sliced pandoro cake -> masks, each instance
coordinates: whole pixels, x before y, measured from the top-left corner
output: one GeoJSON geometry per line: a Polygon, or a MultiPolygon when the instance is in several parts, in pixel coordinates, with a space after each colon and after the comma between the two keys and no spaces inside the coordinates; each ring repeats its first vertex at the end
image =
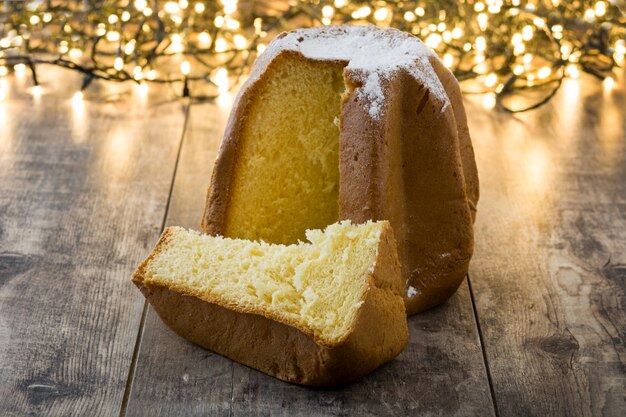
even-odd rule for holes
{"type": "Polygon", "coordinates": [[[391,226],[387,221],[367,222],[357,226],[345,221],[330,225],[324,230],[307,230],[306,235],[309,242],[286,245],[211,236],[177,227],[167,228],[153,251],[134,273],[132,279],[164,322],[179,335],[201,346],[285,381],[312,386],[331,386],[347,383],[368,373],[398,355],[407,343],[408,333],[403,297],[404,287],[391,226]]]}

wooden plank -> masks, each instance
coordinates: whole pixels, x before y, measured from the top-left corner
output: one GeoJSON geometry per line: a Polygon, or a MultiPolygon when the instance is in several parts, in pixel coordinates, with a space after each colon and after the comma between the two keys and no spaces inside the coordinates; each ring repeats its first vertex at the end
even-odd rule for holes
{"type": "Polygon", "coordinates": [[[481,110],[478,106],[470,106],[469,111],[481,181],[482,194],[478,213],[475,256],[470,269],[470,277],[500,416],[626,416],[626,410],[626,297],[626,107],[626,95],[623,90],[604,94],[596,81],[579,85],[569,79],[553,102],[537,111],[515,117],[481,110]]]}
{"type": "MultiPolygon", "coordinates": [[[[408,412],[425,416],[433,415],[460,416],[475,415],[488,416],[494,413],[468,288],[465,283],[448,304],[410,319],[411,342],[400,357],[357,383],[338,390],[313,390],[282,382],[191,345],[167,330],[151,310],[148,314],[128,409],[128,416],[151,415],[183,416],[200,415],[282,415],[289,416],[322,415],[404,415],[408,412]]],[[[217,106],[207,104],[192,107],[174,188],[173,197],[167,223],[197,228],[204,204],[205,191],[225,121],[217,106]]]]}
{"type": "MultiPolygon", "coordinates": [[[[185,116],[179,103],[157,105],[149,98],[135,97],[131,86],[100,87],[96,85],[86,93],[87,102],[72,102],[72,94],[80,85],[80,79],[69,72],[47,67],[40,75],[45,94],[38,98],[23,93],[28,81],[11,78],[1,80],[10,97],[0,103],[0,414],[4,416],[41,415],[118,416],[122,401],[144,302],[128,280],[133,268],[157,237],[163,219],[185,116]]],[[[158,89],[157,96],[167,96],[167,89],[158,89]]]]}

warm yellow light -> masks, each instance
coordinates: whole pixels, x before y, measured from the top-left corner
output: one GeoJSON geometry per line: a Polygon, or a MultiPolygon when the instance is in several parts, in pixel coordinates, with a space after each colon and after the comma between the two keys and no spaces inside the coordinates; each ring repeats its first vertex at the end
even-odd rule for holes
{"type": "Polygon", "coordinates": [[[488,15],[485,13],[480,13],[477,17],[477,21],[481,30],[486,30],[488,22],[488,15]]]}
{"type": "Polygon", "coordinates": [[[557,25],[552,26],[551,30],[554,32],[562,32],[563,30],[563,26],[559,24],[557,25]]]}
{"type": "Polygon", "coordinates": [[[6,76],[8,74],[8,70],[6,66],[2,65],[1,67],[0,65],[0,76],[6,76]]]}
{"type": "Polygon", "coordinates": [[[257,46],[257,51],[259,54],[264,52],[267,46],[265,44],[261,43],[260,42],[257,46]]]}
{"type": "Polygon", "coordinates": [[[189,4],[187,0],[179,0],[179,5],[181,9],[187,9],[187,8],[189,4]]]}
{"type": "Polygon", "coordinates": [[[133,69],[133,75],[135,80],[141,80],[143,77],[142,68],[139,66],[135,66],[133,69]]]}
{"type": "Polygon", "coordinates": [[[328,17],[326,18],[332,17],[334,13],[334,8],[331,6],[327,5],[322,8],[322,13],[323,17],[328,17]]]}
{"type": "Polygon", "coordinates": [[[604,79],[603,82],[602,81],[604,91],[607,93],[611,92],[614,88],[615,84],[615,81],[613,77],[609,76],[604,79]]]}
{"type": "Polygon", "coordinates": [[[511,41],[512,45],[515,46],[522,43],[523,41],[522,34],[518,33],[516,33],[512,36],[511,41]]]}
{"type": "Polygon", "coordinates": [[[606,3],[603,1],[598,1],[595,6],[595,15],[600,16],[604,16],[606,12],[606,3]]]}
{"type": "Polygon", "coordinates": [[[425,43],[431,48],[436,49],[439,45],[441,43],[442,39],[441,35],[440,35],[436,33],[432,33],[426,38],[425,43]]]}
{"type": "Polygon", "coordinates": [[[451,33],[453,39],[459,39],[462,37],[463,33],[463,29],[459,28],[461,27],[457,27],[453,29],[451,33]]]}
{"type": "Polygon", "coordinates": [[[239,49],[243,49],[245,48],[247,44],[247,40],[246,39],[243,35],[239,34],[235,35],[233,40],[236,48],[239,49]]]}
{"type": "Polygon", "coordinates": [[[226,51],[227,47],[227,44],[225,39],[221,38],[217,38],[215,42],[215,51],[219,53],[226,51]]]}
{"type": "Polygon", "coordinates": [[[348,0],[335,0],[334,2],[334,6],[337,8],[341,8],[346,6],[348,2],[346,1],[348,0]]]}
{"type": "Polygon", "coordinates": [[[478,36],[475,41],[475,46],[476,50],[481,51],[487,50],[486,49],[486,41],[484,37],[480,36],[478,36]]]}
{"type": "Polygon", "coordinates": [[[6,97],[7,96],[5,91],[1,86],[0,89],[0,101],[3,101],[6,97]]]}
{"type": "Polygon", "coordinates": [[[404,16],[403,16],[405,20],[409,22],[413,22],[416,20],[416,16],[413,12],[409,11],[408,11],[406,12],[405,12],[404,16]]]}
{"type": "Polygon", "coordinates": [[[108,31],[106,35],[106,39],[111,42],[119,41],[120,37],[120,33],[116,31],[108,31]]]}
{"type": "Polygon", "coordinates": [[[442,22],[437,25],[437,30],[440,32],[444,32],[446,28],[446,24],[442,22]]]}
{"type": "Polygon", "coordinates": [[[523,60],[524,64],[529,65],[531,62],[532,64],[533,56],[531,53],[526,53],[523,57],[523,60]]]}
{"type": "Polygon", "coordinates": [[[229,82],[228,77],[228,73],[226,69],[224,68],[220,68],[217,72],[215,78],[214,77],[214,82],[218,87],[218,89],[220,93],[224,93],[228,92],[228,86],[229,82]]]}
{"type": "Polygon", "coordinates": [[[82,91],[77,91],[73,96],[72,101],[74,105],[78,104],[82,104],[83,98],[84,100],[84,95],[82,91]]]}
{"type": "Polygon", "coordinates": [[[238,20],[234,19],[228,19],[226,22],[226,28],[231,30],[235,30],[239,28],[240,27],[240,23],[238,20]]]}
{"type": "Polygon", "coordinates": [[[52,19],[52,14],[50,13],[44,13],[43,16],[43,21],[47,23],[51,21],[52,19]]]}
{"type": "Polygon", "coordinates": [[[73,59],[75,60],[79,60],[82,56],[82,52],[80,49],[76,48],[72,48],[69,52],[69,56],[73,59]]]}
{"type": "Polygon", "coordinates": [[[423,17],[425,14],[425,9],[422,7],[417,7],[415,10],[415,14],[418,16],[423,17]]]}
{"type": "Polygon", "coordinates": [[[478,64],[485,62],[486,59],[484,54],[482,52],[478,52],[474,57],[474,62],[478,64]]]}
{"type": "Polygon", "coordinates": [[[179,12],[180,8],[177,2],[169,1],[165,3],[164,8],[165,12],[172,14],[177,13],[179,12]]]}
{"type": "Polygon", "coordinates": [[[152,10],[151,8],[147,7],[144,9],[143,10],[143,14],[147,17],[151,15],[153,11],[152,10]]]}
{"type": "Polygon", "coordinates": [[[237,9],[237,0],[221,0],[221,1],[224,6],[224,13],[227,15],[233,14],[237,9]]]}
{"type": "Polygon", "coordinates": [[[211,37],[209,33],[207,32],[202,32],[198,34],[198,38],[200,45],[201,46],[205,48],[209,46],[211,41],[211,37]]]}
{"type": "Polygon", "coordinates": [[[533,31],[533,27],[529,25],[526,25],[522,30],[522,36],[523,40],[528,41],[532,39],[534,34],[533,31]]]}
{"type": "Polygon", "coordinates": [[[513,70],[513,73],[516,75],[521,75],[524,71],[524,67],[521,65],[516,65],[513,70]]]}
{"type": "Polygon", "coordinates": [[[472,44],[468,42],[464,44],[463,49],[466,52],[470,51],[472,48],[472,44]]]}
{"type": "Polygon", "coordinates": [[[495,73],[491,73],[485,77],[485,78],[484,82],[485,86],[490,87],[488,88],[494,87],[498,80],[497,76],[495,73]]]}
{"type": "Polygon", "coordinates": [[[128,11],[124,11],[121,16],[121,20],[125,22],[129,21],[131,16],[129,12],[128,11]]]}
{"type": "Polygon", "coordinates": [[[545,20],[541,18],[537,17],[536,16],[533,20],[533,23],[539,28],[543,28],[545,25],[545,20]]]}
{"type": "Polygon", "coordinates": [[[196,13],[203,13],[205,10],[205,6],[203,3],[199,2],[195,4],[194,9],[196,13]]]}
{"type": "Polygon", "coordinates": [[[521,2],[519,1],[521,0],[512,0],[512,5],[515,6],[519,6],[521,2]]]}
{"type": "Polygon", "coordinates": [[[146,73],[146,77],[148,80],[152,80],[156,79],[157,75],[157,71],[153,69],[151,69],[146,73]]]}
{"type": "Polygon", "coordinates": [[[224,17],[222,16],[216,16],[214,20],[214,23],[217,28],[221,28],[224,24],[224,17]]]}
{"type": "Polygon", "coordinates": [[[386,20],[389,14],[389,10],[388,9],[383,7],[379,9],[374,12],[374,19],[378,21],[382,21],[386,20]]]}
{"type": "Polygon", "coordinates": [[[62,54],[64,54],[68,52],[69,50],[69,46],[68,48],[67,42],[63,41],[62,41],[59,47],[59,52],[62,54]]]}
{"type": "Polygon", "coordinates": [[[117,23],[119,19],[117,15],[113,14],[112,14],[108,16],[108,21],[110,24],[114,24],[117,23]]]}
{"type": "Polygon", "coordinates": [[[495,95],[490,93],[491,94],[486,94],[483,96],[482,103],[484,109],[489,110],[493,109],[496,105],[496,100],[495,95]]]}
{"type": "Polygon", "coordinates": [[[513,53],[517,56],[520,55],[525,52],[525,45],[522,43],[515,45],[513,53]]]}
{"type": "Polygon", "coordinates": [[[575,79],[579,77],[580,73],[576,65],[574,64],[569,64],[566,69],[566,74],[571,78],[575,79]]]}
{"type": "Polygon", "coordinates": [[[371,14],[371,9],[369,6],[365,6],[360,8],[352,13],[352,18],[357,19],[365,18],[371,14]]]}
{"type": "Polygon", "coordinates": [[[135,42],[137,42],[133,39],[132,39],[125,45],[124,50],[125,54],[129,55],[132,54],[135,48],[135,42]]]}
{"type": "Polygon", "coordinates": [[[449,68],[450,68],[453,66],[454,60],[454,58],[452,54],[446,53],[443,58],[444,65],[449,68]]]}
{"type": "Polygon", "coordinates": [[[31,94],[36,97],[40,97],[42,95],[43,91],[41,86],[39,85],[34,85],[31,90],[31,94]]]}
{"type": "Polygon", "coordinates": [[[625,55],[626,53],[626,41],[625,41],[622,39],[621,39],[617,41],[615,45],[615,53],[619,55],[625,55]]]}
{"type": "Polygon", "coordinates": [[[560,50],[561,53],[563,58],[566,59],[568,58],[570,54],[572,49],[570,45],[565,43],[561,45],[560,50]]]}
{"type": "Polygon", "coordinates": [[[474,10],[477,12],[481,12],[485,10],[485,4],[481,2],[477,2],[474,6],[474,10]]]}
{"type": "Polygon", "coordinates": [[[118,71],[121,71],[124,67],[124,62],[122,58],[120,57],[116,57],[114,61],[114,69],[118,71]]]}
{"type": "Polygon", "coordinates": [[[11,46],[11,42],[9,38],[4,38],[0,39],[0,47],[3,48],[8,48],[11,46]]]}
{"type": "Polygon", "coordinates": [[[31,25],[35,25],[39,23],[40,21],[40,17],[37,15],[32,15],[29,20],[31,25]]]}
{"type": "Polygon", "coordinates": [[[106,32],[106,28],[104,24],[103,23],[99,23],[96,30],[96,34],[99,36],[101,36],[105,35],[106,32]]]}
{"type": "Polygon", "coordinates": [[[145,0],[135,0],[134,3],[135,8],[140,11],[142,11],[146,8],[147,4],[147,1],[145,0]]]}
{"type": "Polygon", "coordinates": [[[452,37],[451,32],[446,30],[447,31],[443,32],[442,36],[445,43],[450,43],[452,39],[452,37]]]}
{"type": "Polygon", "coordinates": [[[551,73],[551,68],[546,66],[547,67],[543,67],[538,71],[537,75],[539,79],[545,79],[549,77],[551,73]]]}
{"type": "Polygon", "coordinates": [[[187,61],[183,61],[180,66],[181,72],[184,76],[189,75],[191,68],[191,64],[187,61]]]}
{"type": "Polygon", "coordinates": [[[593,21],[595,18],[595,13],[593,9],[587,9],[584,14],[584,19],[588,21],[593,21]]]}
{"type": "Polygon", "coordinates": [[[17,75],[22,75],[25,73],[26,69],[26,65],[22,63],[19,63],[14,66],[14,71],[16,74],[17,75]]]}

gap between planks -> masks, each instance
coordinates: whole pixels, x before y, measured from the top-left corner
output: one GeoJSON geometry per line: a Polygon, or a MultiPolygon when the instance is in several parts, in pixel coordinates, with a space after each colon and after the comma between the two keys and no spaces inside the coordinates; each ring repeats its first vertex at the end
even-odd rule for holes
{"type": "MultiPolygon", "coordinates": [[[[134,347],[126,383],[122,403],[120,409],[119,417],[125,417],[132,388],[142,338],[145,325],[148,303],[144,298],[140,322],[134,347]]],[[[159,235],[163,233],[166,223],[172,198],[174,186],[182,149],[188,126],[191,103],[188,98],[183,105],[184,109],[184,119],[181,136],[179,142],[171,181],[159,235]]]]}
{"type": "Polygon", "coordinates": [[[466,277],[467,280],[469,293],[477,331],[485,368],[493,405],[495,417],[500,417],[498,409],[496,396],[494,387],[491,375],[491,371],[486,351],[486,347],[485,345],[477,309],[472,287],[469,272],[466,277]]]}

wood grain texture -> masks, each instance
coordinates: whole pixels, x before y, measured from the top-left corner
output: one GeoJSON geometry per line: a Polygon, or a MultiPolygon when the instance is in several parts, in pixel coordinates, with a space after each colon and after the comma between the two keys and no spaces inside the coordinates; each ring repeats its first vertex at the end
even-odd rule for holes
{"type": "Polygon", "coordinates": [[[500,417],[519,416],[626,416],[626,314],[624,310],[626,286],[626,96],[623,90],[607,94],[595,80],[580,84],[569,79],[552,103],[538,111],[514,117],[496,113],[486,113],[475,106],[468,108],[478,162],[482,193],[476,230],[476,252],[470,268],[470,277],[500,417]]]}
{"type": "MultiPolygon", "coordinates": [[[[411,338],[409,345],[399,357],[359,382],[337,390],[316,390],[285,383],[189,344],[169,331],[150,308],[148,314],[128,409],[127,416],[258,415],[274,415],[297,416],[324,415],[331,416],[352,415],[367,416],[404,415],[408,412],[426,416],[444,416],[493,415],[493,408],[467,284],[463,284],[451,301],[437,309],[412,318],[409,323],[411,338]]],[[[225,122],[225,113],[213,104],[192,107],[175,182],[167,224],[197,228],[204,204],[205,191],[210,179],[211,163],[215,158],[225,122]]]]}
{"type": "Polygon", "coordinates": [[[110,89],[93,86],[85,103],[72,103],[72,94],[80,85],[80,79],[66,72],[48,68],[40,74],[45,94],[38,98],[25,93],[26,81],[11,77],[1,80],[10,97],[0,103],[0,416],[70,416],[118,416],[123,397],[144,301],[129,282],[128,277],[137,262],[158,235],[164,214],[178,145],[182,134],[184,116],[178,103],[154,106],[116,87],[110,89]]]}

